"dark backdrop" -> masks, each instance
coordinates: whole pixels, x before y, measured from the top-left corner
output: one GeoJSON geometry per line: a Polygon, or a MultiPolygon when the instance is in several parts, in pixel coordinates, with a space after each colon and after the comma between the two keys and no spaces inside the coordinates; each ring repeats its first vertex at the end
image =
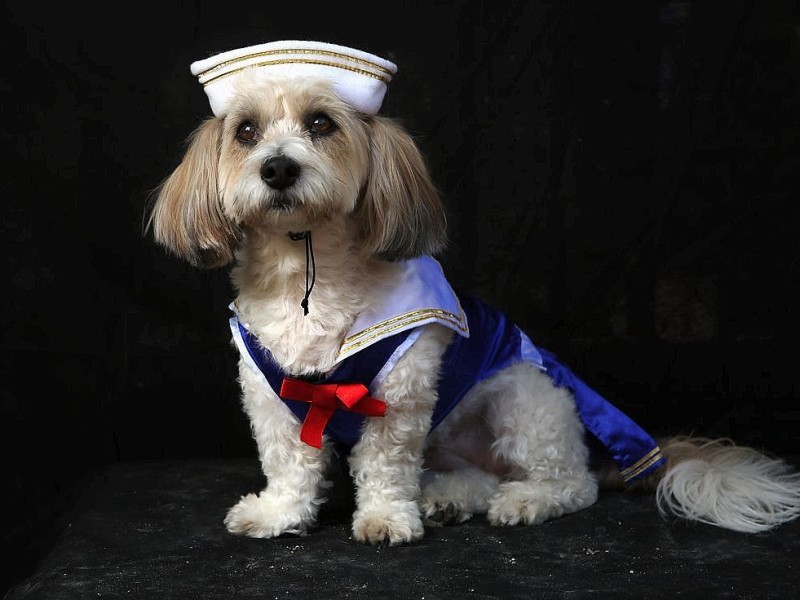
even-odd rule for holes
{"type": "Polygon", "coordinates": [[[115,3],[87,8],[10,0],[2,8],[2,221],[2,434],[6,509],[3,528],[5,580],[25,575],[50,539],[55,518],[74,496],[79,479],[116,460],[256,456],[235,386],[235,353],[229,345],[226,307],[232,296],[226,271],[196,271],[168,256],[142,233],[148,193],[178,163],[186,136],[209,112],[204,92],[187,70],[190,62],[217,51],[278,39],[313,39],[352,45],[390,58],[400,66],[382,111],[403,121],[418,138],[448,205],[451,245],[441,257],[454,282],[509,312],[539,344],[557,352],[591,383],[655,432],[687,431],[730,436],[773,452],[796,452],[798,439],[796,363],[800,263],[797,171],[800,161],[800,55],[797,4],[783,0],[616,2],[539,1],[340,3],[115,3]]]}

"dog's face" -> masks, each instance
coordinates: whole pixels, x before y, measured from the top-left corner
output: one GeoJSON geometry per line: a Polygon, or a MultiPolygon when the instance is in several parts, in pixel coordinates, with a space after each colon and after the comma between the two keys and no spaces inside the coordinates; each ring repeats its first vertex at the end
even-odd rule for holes
{"type": "Polygon", "coordinates": [[[219,266],[230,261],[244,231],[257,229],[262,233],[280,235],[319,228],[334,217],[352,218],[367,250],[384,259],[395,260],[438,251],[445,240],[445,219],[443,207],[421,155],[412,139],[399,125],[386,118],[361,114],[339,98],[325,80],[250,80],[238,88],[225,117],[206,120],[194,133],[183,161],[158,189],[151,220],[157,240],[183,258],[204,266],[219,266]]]}
{"type": "Polygon", "coordinates": [[[361,116],[342,101],[323,82],[301,83],[295,79],[250,87],[239,94],[222,126],[219,168],[219,180],[224,213],[235,222],[250,227],[268,228],[284,234],[288,231],[304,231],[336,214],[348,214],[354,211],[368,175],[369,131],[361,116]]]}

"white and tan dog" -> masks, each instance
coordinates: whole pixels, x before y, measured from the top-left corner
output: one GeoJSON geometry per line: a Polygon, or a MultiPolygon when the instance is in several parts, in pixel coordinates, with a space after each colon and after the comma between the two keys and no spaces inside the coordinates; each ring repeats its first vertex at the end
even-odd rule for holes
{"type": "Polygon", "coordinates": [[[768,530],[800,515],[800,479],[785,463],[728,442],[686,438],[664,439],[602,473],[591,471],[584,414],[570,386],[560,384],[525,335],[505,323],[517,345],[499,367],[478,380],[465,370],[473,363],[447,356],[456,341],[484,339],[431,258],[445,243],[445,212],[418,146],[397,122],[376,114],[395,67],[387,61],[356,50],[321,43],[289,41],[250,47],[212,57],[191,66],[208,92],[214,114],[194,131],[182,162],[155,192],[150,224],[157,242],[197,266],[218,267],[235,261],[232,275],[237,293],[231,325],[240,351],[240,384],[267,485],[262,492],[243,496],[224,518],[229,532],[264,538],[306,531],[314,523],[327,486],[328,465],[343,440],[357,496],[352,528],[355,539],[372,544],[398,544],[422,538],[425,525],[460,522],[480,513],[496,525],[535,524],[589,507],[597,500],[599,485],[629,481],[655,489],[659,508],[686,518],[745,532],[768,530]],[[335,375],[366,346],[373,350],[400,334],[400,340],[383,353],[367,380],[346,383],[335,375]],[[440,385],[455,364],[466,384],[460,399],[437,414],[444,393],[440,385]],[[356,434],[331,430],[339,413],[355,416],[356,434]],[[272,386],[276,372],[283,380],[272,386]]]}

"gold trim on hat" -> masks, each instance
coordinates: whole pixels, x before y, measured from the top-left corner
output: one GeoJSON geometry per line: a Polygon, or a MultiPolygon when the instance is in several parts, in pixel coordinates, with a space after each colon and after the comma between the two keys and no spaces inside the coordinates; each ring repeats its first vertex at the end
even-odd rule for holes
{"type": "Polygon", "coordinates": [[[237,73],[246,68],[285,64],[311,64],[339,68],[367,76],[381,81],[387,84],[392,80],[392,72],[382,65],[349,55],[327,50],[299,49],[282,49],[280,50],[267,50],[249,54],[227,60],[196,75],[198,79],[209,77],[204,81],[200,81],[204,86],[223,77],[237,73]],[[221,71],[232,65],[258,58],[284,55],[295,54],[315,56],[328,56],[366,67],[361,69],[356,66],[323,60],[319,58],[302,58],[298,57],[268,60],[253,63],[249,63],[217,75],[213,75],[216,71],[221,71]]]}
{"type": "Polygon", "coordinates": [[[639,475],[664,457],[659,446],[656,446],[642,458],[632,465],[621,471],[621,474],[625,482],[627,482],[639,475]]]}

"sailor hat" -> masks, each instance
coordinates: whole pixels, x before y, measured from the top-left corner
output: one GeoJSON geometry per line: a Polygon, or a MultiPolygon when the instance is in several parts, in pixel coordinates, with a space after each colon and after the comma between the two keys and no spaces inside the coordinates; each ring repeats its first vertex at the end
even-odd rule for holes
{"type": "Polygon", "coordinates": [[[332,81],[335,93],[358,110],[373,115],[379,111],[389,82],[398,69],[394,63],[366,52],[334,44],[310,41],[293,41],[289,40],[266,43],[223,52],[191,64],[190,69],[204,87],[214,115],[220,117],[226,114],[238,82],[245,78],[264,75],[296,78],[322,77],[332,81]]]}

